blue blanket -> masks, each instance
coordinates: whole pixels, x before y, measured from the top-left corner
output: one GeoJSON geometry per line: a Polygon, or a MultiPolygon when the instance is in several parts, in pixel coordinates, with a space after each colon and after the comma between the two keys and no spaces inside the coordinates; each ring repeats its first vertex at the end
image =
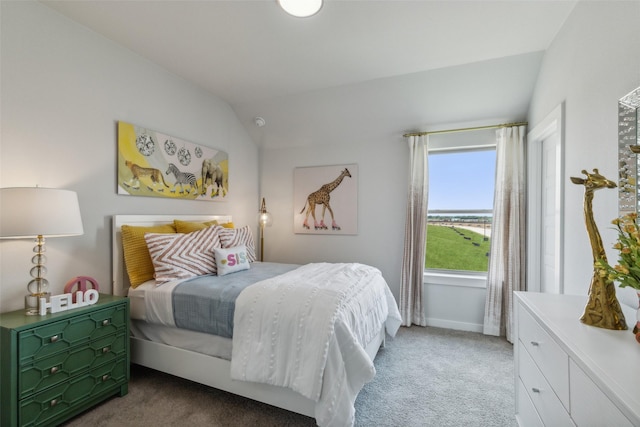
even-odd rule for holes
{"type": "Polygon", "coordinates": [[[252,263],[250,269],[237,272],[223,276],[208,275],[195,277],[179,284],[173,291],[172,297],[175,323],[177,327],[231,338],[233,334],[233,323],[236,299],[242,290],[255,283],[295,269],[300,265],[262,262],[264,263],[252,263]]]}

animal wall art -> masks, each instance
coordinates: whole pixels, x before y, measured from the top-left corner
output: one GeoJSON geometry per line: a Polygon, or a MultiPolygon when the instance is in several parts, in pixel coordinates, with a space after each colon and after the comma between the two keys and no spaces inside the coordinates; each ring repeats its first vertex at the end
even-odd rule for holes
{"type": "Polygon", "coordinates": [[[294,233],[313,234],[357,234],[357,208],[358,168],[357,164],[314,167],[300,167],[294,169],[294,233]]]}
{"type": "Polygon", "coordinates": [[[118,122],[118,194],[212,201],[223,201],[227,199],[229,189],[228,176],[228,153],[206,146],[200,145],[125,122],[118,122]]]}

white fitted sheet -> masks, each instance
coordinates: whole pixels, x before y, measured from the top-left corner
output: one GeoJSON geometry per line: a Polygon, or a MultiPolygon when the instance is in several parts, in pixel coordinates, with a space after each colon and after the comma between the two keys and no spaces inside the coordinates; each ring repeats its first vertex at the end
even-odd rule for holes
{"type": "Polygon", "coordinates": [[[131,335],[134,337],[168,345],[227,360],[231,360],[232,348],[232,340],[224,337],[162,325],[153,324],[140,320],[131,319],[130,325],[131,335]]]}
{"type": "Polygon", "coordinates": [[[145,282],[137,287],[129,289],[128,294],[130,298],[138,300],[136,310],[135,317],[132,313],[131,318],[143,320],[153,323],[176,327],[173,312],[172,294],[175,287],[184,281],[184,279],[164,283],[159,285],[153,280],[145,282]]]}
{"type": "Polygon", "coordinates": [[[130,302],[130,327],[132,336],[138,338],[160,343],[224,359],[231,360],[232,346],[231,339],[205,333],[176,328],[172,320],[170,322],[168,316],[162,316],[160,307],[166,305],[166,301],[170,301],[171,291],[175,284],[166,284],[156,288],[156,281],[152,280],[144,283],[135,288],[129,288],[128,295],[130,302]],[[158,292],[158,288],[164,288],[169,292],[158,292]],[[162,324],[146,322],[152,319],[156,322],[162,322],[162,324]]]}
{"type": "Polygon", "coordinates": [[[128,296],[130,301],[130,318],[138,320],[146,320],[146,312],[145,293],[148,288],[153,285],[154,281],[149,281],[142,284],[135,288],[129,288],[128,292],[128,296]]]}

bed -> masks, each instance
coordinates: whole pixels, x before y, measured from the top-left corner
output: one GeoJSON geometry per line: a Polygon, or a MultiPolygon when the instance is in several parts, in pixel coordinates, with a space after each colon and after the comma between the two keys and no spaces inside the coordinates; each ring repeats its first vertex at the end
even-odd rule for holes
{"type": "Polygon", "coordinates": [[[113,219],[113,294],[129,296],[131,305],[131,362],[314,418],[320,426],[352,425],[354,421],[353,403],[362,386],[375,375],[373,360],[380,347],[384,345],[386,334],[394,335],[401,322],[395,301],[377,268],[356,264],[329,264],[319,263],[302,266],[253,262],[248,270],[235,272],[221,277],[200,277],[165,282],[160,286],[152,280],[131,288],[123,253],[123,227],[161,227],[177,221],[231,223],[230,215],[116,215],[113,219]],[[227,280],[222,289],[229,289],[244,281],[249,282],[251,274],[262,279],[257,283],[241,288],[237,293],[232,334],[213,335],[207,327],[183,329],[184,321],[177,314],[177,289],[197,289],[195,284],[210,280],[227,280]],[[278,336],[290,336],[282,330],[297,321],[287,321],[282,306],[293,305],[284,298],[301,298],[311,305],[308,313],[315,312],[321,306],[334,307],[331,328],[324,328],[325,320],[319,324],[311,314],[299,320],[298,336],[282,339],[259,359],[253,356],[278,336]],[[323,283],[336,280],[336,288],[353,290],[336,293],[350,295],[349,305],[342,301],[318,303],[317,292],[312,297],[294,295],[306,286],[292,286],[291,281],[312,283],[317,275],[323,283]],[[353,331],[346,325],[355,314],[359,318],[353,331]],[[342,314],[344,305],[358,306],[355,312],[342,314]],[[309,331],[315,331],[320,324],[318,339],[310,339],[309,331]],[[290,369],[291,364],[295,365],[295,374],[281,372],[280,368],[290,369]],[[280,341],[289,342],[290,349],[280,349],[280,341]],[[297,351],[295,363],[285,357],[297,351]],[[261,319],[273,319],[263,323],[261,319]]]}

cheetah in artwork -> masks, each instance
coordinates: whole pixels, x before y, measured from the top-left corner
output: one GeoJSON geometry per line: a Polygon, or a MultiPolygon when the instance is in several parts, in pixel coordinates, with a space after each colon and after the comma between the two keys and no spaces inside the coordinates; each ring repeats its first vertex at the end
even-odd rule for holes
{"type": "Polygon", "coordinates": [[[140,177],[148,177],[153,184],[153,187],[147,186],[148,190],[161,192],[165,190],[161,186],[158,190],[156,187],[160,183],[169,188],[165,181],[161,171],[154,168],[140,166],[128,160],[125,160],[125,165],[130,169],[132,176],[127,182],[123,182],[123,186],[137,190],[140,189],[140,177]]]}

